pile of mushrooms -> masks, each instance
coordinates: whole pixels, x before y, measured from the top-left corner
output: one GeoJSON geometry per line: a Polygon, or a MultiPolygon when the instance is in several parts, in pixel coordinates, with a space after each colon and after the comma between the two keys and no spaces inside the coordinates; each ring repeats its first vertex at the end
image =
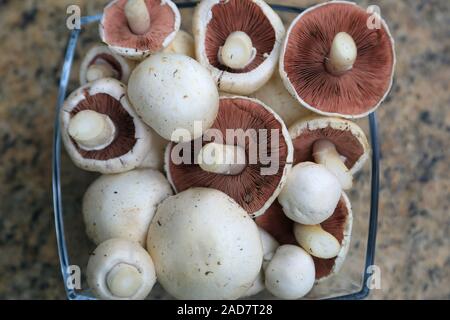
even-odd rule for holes
{"type": "Polygon", "coordinates": [[[372,113],[385,97],[391,83],[395,60],[392,38],[385,22],[376,30],[367,30],[365,10],[349,2],[335,1],[310,8],[294,19],[287,32],[276,12],[262,0],[202,0],[195,9],[192,34],[180,29],[181,19],[177,6],[169,0],[113,0],[105,7],[99,30],[103,45],[96,45],[87,52],[80,69],[80,87],[68,96],[60,112],[62,139],[67,153],[75,165],[84,170],[100,173],[84,193],[82,212],[88,238],[97,246],[91,253],[86,271],[89,288],[98,299],[146,299],[157,282],[172,297],[179,299],[245,299],[266,290],[276,298],[298,299],[308,295],[315,285],[340,271],[350,246],[353,215],[349,198],[344,191],[352,188],[354,174],[363,167],[370,155],[370,147],[363,130],[351,120],[372,113]]]}

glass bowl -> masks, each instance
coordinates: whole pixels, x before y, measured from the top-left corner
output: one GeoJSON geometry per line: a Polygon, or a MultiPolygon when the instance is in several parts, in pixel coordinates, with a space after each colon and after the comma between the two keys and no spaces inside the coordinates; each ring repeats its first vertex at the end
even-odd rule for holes
{"type": "MultiPolygon", "coordinates": [[[[96,247],[90,242],[85,233],[81,211],[81,202],[84,191],[99,174],[82,171],[73,165],[67,155],[61,148],[60,130],[58,114],[67,94],[76,89],[78,85],[78,72],[81,58],[90,46],[100,42],[97,28],[101,15],[81,17],[81,29],[72,30],[69,36],[60,80],[54,127],[53,162],[53,195],[55,226],[59,253],[61,270],[68,299],[82,300],[95,299],[89,289],[84,275],[89,255],[96,247]],[[80,283],[75,282],[80,275],[80,283]]],[[[363,299],[370,293],[369,282],[374,262],[377,225],[379,185],[379,149],[376,116],[373,112],[368,118],[357,122],[370,137],[372,152],[371,163],[367,164],[355,177],[355,185],[348,194],[352,205],[354,218],[351,245],[344,265],[338,274],[315,286],[305,299],[363,299]]],[[[294,17],[304,10],[304,8],[271,4],[287,26],[294,17]]],[[[177,3],[182,16],[182,29],[191,31],[191,23],[195,2],[177,3]]],[[[157,283],[147,299],[172,299],[157,283]]],[[[256,296],[249,299],[276,299],[266,291],[256,296]]]]}

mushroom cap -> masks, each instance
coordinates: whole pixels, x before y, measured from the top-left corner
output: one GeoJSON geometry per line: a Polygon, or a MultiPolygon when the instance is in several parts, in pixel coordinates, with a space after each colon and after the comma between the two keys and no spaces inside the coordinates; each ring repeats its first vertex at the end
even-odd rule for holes
{"type": "Polygon", "coordinates": [[[338,153],[346,158],[345,163],[351,174],[354,174],[361,169],[370,156],[370,147],[366,136],[363,130],[355,123],[349,120],[333,117],[326,117],[315,115],[300,120],[293,124],[289,129],[294,148],[294,164],[301,162],[313,161],[313,145],[317,140],[326,139],[332,142],[335,146],[338,153]]]}
{"type": "Polygon", "coordinates": [[[265,283],[266,287],[271,293],[280,298],[287,299],[298,299],[306,295],[313,287],[315,279],[315,270],[313,260],[309,254],[300,247],[293,245],[281,245],[276,251],[272,259],[269,263],[265,271],[265,283]]]}
{"type": "Polygon", "coordinates": [[[173,193],[172,192],[170,185],[162,173],[149,169],[145,170],[141,169],[118,174],[101,176],[90,185],[84,195],[83,200],[82,211],[88,237],[97,245],[106,240],[113,238],[122,238],[137,242],[143,246],[145,246],[148,228],[155,213],[157,205],[173,193]]]}
{"type": "Polygon", "coordinates": [[[194,39],[192,35],[185,31],[180,29],[177,33],[174,39],[170,44],[170,45],[163,50],[163,52],[170,53],[176,53],[185,55],[195,59],[195,44],[194,39]]]}
{"type": "Polygon", "coordinates": [[[278,72],[274,72],[270,80],[266,83],[258,90],[251,95],[253,97],[261,101],[267,105],[280,116],[288,127],[300,119],[302,119],[312,113],[310,110],[304,107],[295,99],[291,95],[286,89],[282,81],[278,72]]]}
{"type": "Polygon", "coordinates": [[[232,199],[225,194],[217,190],[204,188],[192,188],[164,200],[159,206],[149,229],[147,241],[147,248],[155,263],[157,276],[160,283],[173,297],[180,299],[237,299],[248,290],[258,275],[261,268],[263,257],[262,245],[257,226],[245,211],[232,199]]]}
{"type": "Polygon", "coordinates": [[[151,24],[149,29],[145,34],[141,35],[134,34],[129,28],[127,19],[124,10],[127,0],[112,0],[104,9],[102,18],[99,27],[99,31],[102,41],[108,45],[110,49],[118,54],[133,60],[142,60],[152,54],[160,51],[168,46],[173,40],[180,27],[181,20],[179,11],[176,5],[170,0],[145,0],[147,7],[149,11],[151,24]]]}
{"type": "MultiPolygon", "coordinates": [[[[348,196],[342,191],[342,195],[332,215],[320,224],[323,229],[333,235],[340,242],[340,251],[336,257],[329,259],[322,259],[315,257],[311,257],[314,261],[316,272],[316,281],[320,282],[337,273],[341,269],[349,248],[350,243],[353,217],[350,202],[348,196]]],[[[281,205],[276,200],[265,214],[255,219],[257,225],[265,230],[270,234],[282,245],[289,244],[294,245],[298,245],[293,232],[294,222],[284,215],[281,205]]]]}
{"type": "Polygon", "coordinates": [[[120,300],[127,299],[140,300],[147,297],[156,281],[156,277],[155,268],[151,258],[145,249],[142,248],[138,243],[128,240],[114,238],[101,243],[90,256],[87,267],[87,280],[90,287],[96,296],[102,299],[109,299],[120,300]],[[125,298],[116,296],[111,292],[106,280],[111,270],[119,264],[125,264],[137,269],[141,276],[141,284],[135,294],[130,297],[125,298]]]}
{"type": "Polygon", "coordinates": [[[196,59],[209,70],[221,91],[247,95],[259,89],[263,84],[269,80],[276,67],[285,30],[284,26],[280,18],[267,3],[261,0],[231,0],[227,1],[213,0],[203,0],[198,4],[194,14],[193,23],[193,30],[196,46],[196,59]],[[255,59],[243,69],[236,70],[225,67],[218,60],[219,47],[223,45],[227,37],[234,31],[243,31],[251,38],[253,45],[257,50],[255,59]]]}
{"type": "Polygon", "coordinates": [[[341,1],[331,1],[314,6],[304,11],[292,21],[283,44],[280,57],[279,70],[284,83],[289,92],[305,107],[319,114],[349,118],[358,118],[363,117],[374,111],[386,97],[392,85],[395,63],[394,41],[384,20],[380,17],[381,29],[368,29],[367,24],[371,16],[366,10],[351,2],[341,1]],[[352,36],[357,46],[357,57],[352,69],[339,76],[333,75],[327,72],[324,61],[330,49],[333,38],[339,32],[346,32],[352,36]]]}
{"type": "Polygon", "coordinates": [[[191,139],[197,138],[212,125],[217,115],[219,102],[219,94],[212,78],[208,71],[192,58],[179,54],[159,53],[151,56],[137,66],[130,77],[128,88],[128,96],[136,111],[146,123],[165,139],[178,141],[179,137],[171,137],[174,132],[181,129],[189,133],[191,139]],[[201,121],[203,130],[195,130],[195,121],[201,121]]]}
{"type": "Polygon", "coordinates": [[[112,78],[104,78],[87,84],[81,87],[68,96],[61,109],[60,114],[61,135],[65,148],[75,165],[87,171],[95,171],[105,174],[125,172],[134,169],[142,162],[150,147],[149,143],[149,134],[146,127],[138,117],[134,110],[131,106],[126,95],[126,86],[117,80],[112,78]],[[100,150],[93,150],[89,151],[81,149],[73,139],[69,136],[68,129],[70,119],[82,110],[91,110],[108,115],[115,125],[117,132],[117,136],[111,144],[100,150]]]}
{"type": "Polygon", "coordinates": [[[336,176],[322,165],[309,162],[303,162],[294,166],[287,178],[287,182],[279,194],[278,201],[282,205],[284,214],[288,217],[296,222],[307,225],[313,225],[321,223],[332,215],[341,196],[342,190],[339,181],[336,176]]]}
{"type": "Polygon", "coordinates": [[[90,66],[100,61],[112,67],[117,73],[117,80],[121,81],[121,82],[126,84],[133,68],[134,68],[134,63],[130,61],[110,50],[108,46],[104,45],[95,45],[89,49],[84,58],[81,64],[79,77],[81,86],[87,83],[87,71],[90,66]]]}
{"type": "MultiPolygon", "coordinates": [[[[221,133],[225,143],[227,138],[227,129],[242,129],[244,133],[249,129],[258,130],[267,129],[269,138],[272,136],[271,129],[277,130],[279,137],[278,146],[273,148],[269,143],[272,155],[278,155],[278,172],[273,175],[262,175],[261,170],[264,166],[259,155],[256,164],[248,164],[240,174],[234,175],[223,175],[204,171],[196,162],[196,141],[191,142],[191,159],[190,164],[176,164],[173,160],[172,150],[176,152],[174,143],[170,143],[166,149],[165,162],[165,171],[170,182],[175,190],[182,191],[192,187],[204,187],[217,189],[227,194],[240,204],[251,216],[258,216],[263,214],[278,195],[285,182],[292,163],[292,145],[286,128],[281,118],[268,107],[258,100],[239,96],[232,97],[221,97],[218,115],[210,130],[218,129],[221,133]]],[[[247,138],[244,146],[248,159],[251,149],[247,138]]],[[[209,141],[201,141],[200,144],[205,144],[209,141]]],[[[211,131],[207,131],[204,136],[208,135],[211,131]]]]}

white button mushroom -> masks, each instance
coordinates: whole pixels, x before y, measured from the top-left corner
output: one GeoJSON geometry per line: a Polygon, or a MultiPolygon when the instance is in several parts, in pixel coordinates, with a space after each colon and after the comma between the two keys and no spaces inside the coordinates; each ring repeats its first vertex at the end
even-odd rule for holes
{"type": "Polygon", "coordinates": [[[257,226],[247,213],[231,198],[218,190],[203,188],[192,188],[168,198],[160,204],[150,226],[147,241],[147,248],[155,263],[158,280],[165,290],[178,299],[236,299],[243,295],[250,287],[258,275],[261,268],[263,257],[262,245],[257,226]]]}
{"type": "Polygon", "coordinates": [[[104,175],[100,177],[91,184],[84,195],[82,209],[87,234],[90,239],[97,244],[111,238],[123,238],[137,242],[144,246],[146,241],[147,231],[151,221],[155,213],[157,205],[173,193],[172,192],[170,185],[166,178],[160,172],[149,169],[147,170],[135,170],[124,173],[112,175],[104,175]]]}
{"type": "Polygon", "coordinates": [[[60,111],[60,123],[62,140],[68,154],[76,166],[84,170],[99,172],[105,174],[119,173],[134,169],[140,165],[152,146],[147,126],[141,121],[130,104],[126,95],[126,86],[118,80],[111,78],[104,78],[89,83],[77,89],[67,97],[60,111]]]}
{"type": "Polygon", "coordinates": [[[291,172],[288,176],[287,181],[278,198],[281,205],[286,216],[298,223],[310,225],[317,224],[322,222],[332,215],[336,207],[341,196],[342,190],[341,186],[336,176],[326,169],[324,166],[310,162],[304,162],[298,164],[292,168],[291,172]]]}
{"type": "Polygon", "coordinates": [[[366,9],[353,2],[345,1],[326,1],[306,9],[292,21],[288,29],[282,48],[279,61],[279,70],[284,83],[287,89],[298,102],[315,113],[330,116],[335,116],[351,119],[365,117],[376,109],[386,97],[392,86],[396,60],[395,55],[394,40],[386,23],[379,14],[376,18],[378,26],[374,28],[368,28],[368,14],[366,9]]]}
{"type": "Polygon", "coordinates": [[[258,227],[261,239],[263,251],[263,261],[261,270],[258,276],[250,288],[242,297],[247,297],[255,295],[259,293],[265,289],[264,280],[265,282],[264,275],[264,271],[275,253],[280,244],[267,232],[263,228],[258,227]]]}
{"type": "MultiPolygon", "coordinates": [[[[234,199],[252,216],[263,215],[270,206],[276,199],[282,188],[292,165],[293,153],[293,146],[284,123],[275,112],[258,100],[240,96],[221,97],[218,116],[211,129],[206,132],[203,139],[204,142],[215,141],[205,145],[201,152],[203,158],[204,150],[216,151],[215,155],[210,157],[211,161],[209,165],[202,163],[203,159],[198,159],[197,154],[202,145],[200,139],[188,143],[169,143],[165,155],[165,167],[168,179],[176,191],[181,191],[193,187],[207,187],[216,189],[226,193],[234,199]],[[180,159],[179,154],[184,150],[193,149],[191,160],[198,160],[199,165],[180,159]],[[257,139],[257,143],[247,143],[252,131],[262,137],[257,139]],[[225,139],[217,139],[213,138],[212,132],[222,133],[225,139]],[[228,157],[232,161],[222,161],[228,157]],[[221,145],[224,141],[227,145],[221,145]]],[[[183,152],[184,156],[189,153],[183,152]]]]}
{"type": "Polygon", "coordinates": [[[313,256],[324,259],[328,259],[333,258],[337,256],[339,252],[341,247],[339,242],[333,235],[326,231],[319,225],[304,225],[296,223],[294,226],[294,234],[296,239],[300,246],[313,256]]]}
{"type": "Polygon", "coordinates": [[[219,101],[219,95],[214,81],[208,71],[192,58],[178,54],[160,53],[151,56],[135,68],[129,80],[128,93],[130,101],[142,119],[146,123],[165,139],[178,142],[182,138],[176,133],[187,133],[189,137],[183,137],[183,141],[196,139],[202,135],[203,131],[211,127],[218,113],[219,101]],[[195,129],[196,122],[201,125],[199,129],[195,129]]]}
{"type": "Polygon", "coordinates": [[[275,70],[285,32],[283,22],[276,12],[263,0],[220,1],[216,0],[201,0],[197,6],[193,18],[193,32],[195,41],[196,59],[210,71],[220,91],[243,95],[249,95],[263,86],[270,78],[275,70]]]}
{"type": "Polygon", "coordinates": [[[313,259],[308,253],[298,246],[290,245],[282,245],[276,250],[275,254],[265,270],[265,284],[267,289],[276,296],[283,299],[298,299],[306,295],[313,287],[315,279],[315,268],[313,259]]]}
{"type": "Polygon", "coordinates": [[[150,292],[156,281],[155,269],[151,258],[147,252],[137,243],[132,241],[114,238],[101,243],[90,256],[87,267],[87,281],[96,296],[102,299],[129,299],[138,300],[146,298],[150,292]]]}

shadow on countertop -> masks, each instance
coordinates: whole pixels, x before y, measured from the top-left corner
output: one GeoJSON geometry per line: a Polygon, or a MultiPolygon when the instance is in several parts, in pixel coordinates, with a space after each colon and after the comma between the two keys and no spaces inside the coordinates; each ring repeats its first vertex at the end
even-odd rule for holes
{"type": "MultiPolygon", "coordinates": [[[[450,31],[450,1],[357,1],[360,5],[378,4],[395,37],[397,58],[396,79],[390,95],[378,112],[382,156],[381,173],[380,213],[376,262],[382,273],[382,288],[373,292],[370,298],[413,299],[450,299],[450,218],[449,213],[450,197],[450,31]]],[[[66,7],[73,4],[80,5],[83,14],[98,13],[107,1],[68,0],[18,1],[0,0],[0,43],[4,52],[0,57],[0,71],[3,77],[0,91],[0,299],[64,299],[65,295],[60,274],[54,231],[51,186],[51,160],[54,111],[61,65],[68,32],[65,26],[66,7]]],[[[311,5],[317,1],[292,1],[278,0],[279,4],[311,5]]],[[[70,176],[64,183],[78,185],[78,177],[70,176]]],[[[77,75],[71,74],[75,84],[77,75]]]]}

